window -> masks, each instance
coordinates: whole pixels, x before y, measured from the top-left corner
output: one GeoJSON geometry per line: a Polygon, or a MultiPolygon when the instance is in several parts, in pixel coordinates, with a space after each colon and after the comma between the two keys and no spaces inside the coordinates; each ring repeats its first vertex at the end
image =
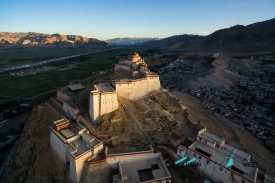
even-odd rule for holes
{"type": "Polygon", "coordinates": [[[194,155],[195,156],[196,156],[195,152],[194,155]]]}
{"type": "Polygon", "coordinates": [[[201,159],[201,156],[199,156],[199,159],[201,159]]]}

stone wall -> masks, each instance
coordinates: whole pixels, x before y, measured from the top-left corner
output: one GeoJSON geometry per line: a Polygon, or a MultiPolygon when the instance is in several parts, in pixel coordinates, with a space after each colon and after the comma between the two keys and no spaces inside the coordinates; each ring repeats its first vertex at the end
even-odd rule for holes
{"type": "Polygon", "coordinates": [[[57,99],[62,102],[67,100],[71,100],[71,96],[67,95],[66,94],[61,92],[61,91],[58,90],[57,93],[57,99]]]}

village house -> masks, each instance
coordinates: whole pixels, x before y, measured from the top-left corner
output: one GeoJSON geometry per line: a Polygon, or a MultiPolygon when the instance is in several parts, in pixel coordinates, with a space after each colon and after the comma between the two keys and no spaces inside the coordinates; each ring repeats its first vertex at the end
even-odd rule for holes
{"type": "Polygon", "coordinates": [[[182,167],[188,160],[195,158],[195,162],[199,165],[198,168],[203,172],[209,176],[214,180],[218,182],[228,182],[233,181],[243,183],[256,183],[258,169],[254,167],[246,166],[244,165],[250,162],[251,155],[248,154],[225,143],[225,140],[221,137],[217,135],[207,132],[205,127],[204,129],[200,130],[198,134],[197,139],[194,143],[187,147],[182,146],[182,145],[178,147],[177,153],[181,158],[187,156],[187,159],[181,163],[182,167]]]}

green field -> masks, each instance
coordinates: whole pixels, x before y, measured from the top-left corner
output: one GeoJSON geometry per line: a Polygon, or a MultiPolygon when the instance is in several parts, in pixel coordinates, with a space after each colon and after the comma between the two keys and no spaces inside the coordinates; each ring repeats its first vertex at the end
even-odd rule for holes
{"type": "Polygon", "coordinates": [[[82,53],[90,52],[98,50],[99,49],[91,49],[71,48],[45,48],[41,49],[21,48],[19,49],[8,49],[0,50],[0,68],[8,67],[13,66],[19,65],[36,62],[49,59],[67,56],[74,55],[82,53]]]}
{"type": "MultiPolygon", "coordinates": [[[[125,57],[131,54],[136,51],[142,55],[140,56],[148,55],[151,51],[144,48],[138,47],[131,47],[127,48],[106,51],[88,55],[84,56],[87,58],[79,63],[77,69],[68,70],[60,71],[51,71],[34,75],[22,76],[0,75],[0,95],[27,98],[35,96],[58,88],[65,85],[68,85],[70,80],[80,80],[92,76],[94,71],[99,71],[114,68],[114,66],[117,61],[117,56],[125,57]]],[[[1,101],[5,98],[0,98],[1,101]]]]}

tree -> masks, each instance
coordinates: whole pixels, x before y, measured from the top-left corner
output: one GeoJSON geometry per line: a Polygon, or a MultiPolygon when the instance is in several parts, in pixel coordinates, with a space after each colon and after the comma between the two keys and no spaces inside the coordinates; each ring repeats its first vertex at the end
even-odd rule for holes
{"type": "Polygon", "coordinates": [[[16,134],[16,130],[13,128],[12,127],[9,131],[9,134],[15,135],[16,134]]]}

